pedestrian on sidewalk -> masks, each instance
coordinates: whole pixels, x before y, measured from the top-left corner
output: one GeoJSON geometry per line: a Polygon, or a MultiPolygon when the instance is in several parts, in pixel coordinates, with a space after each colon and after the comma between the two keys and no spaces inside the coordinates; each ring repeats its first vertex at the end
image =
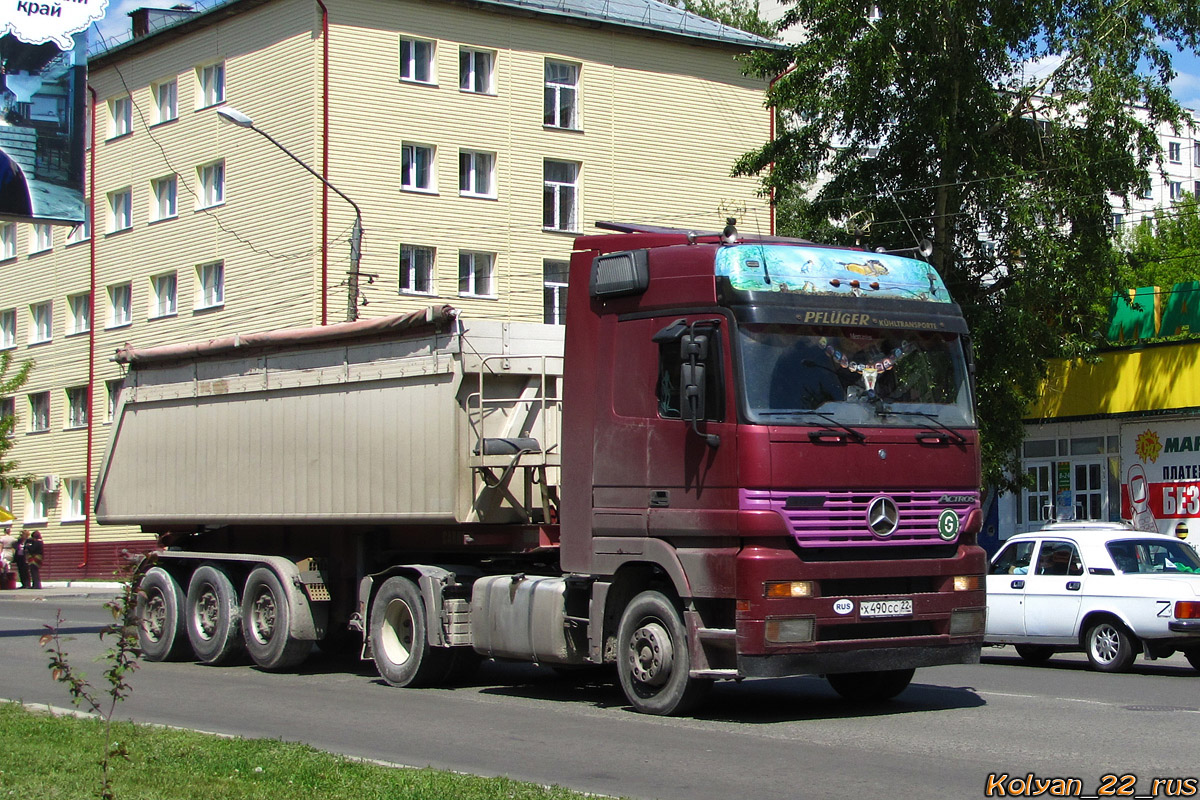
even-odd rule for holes
{"type": "Polygon", "coordinates": [[[26,547],[29,540],[29,532],[23,529],[14,545],[14,559],[17,570],[21,588],[26,589],[30,588],[28,564],[26,556],[26,547]]]}
{"type": "Polygon", "coordinates": [[[30,577],[31,588],[37,590],[42,588],[40,573],[40,569],[43,562],[44,546],[40,531],[34,529],[26,543],[25,556],[30,577]]]}

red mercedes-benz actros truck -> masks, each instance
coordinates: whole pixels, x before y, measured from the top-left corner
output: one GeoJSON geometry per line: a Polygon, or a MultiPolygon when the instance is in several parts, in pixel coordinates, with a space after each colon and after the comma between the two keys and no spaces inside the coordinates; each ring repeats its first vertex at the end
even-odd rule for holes
{"type": "Polygon", "coordinates": [[[984,630],[978,437],[972,395],[972,355],[963,317],[934,270],[921,260],[786,239],[613,224],[619,232],[579,237],[571,263],[566,326],[468,318],[447,307],[402,316],[118,352],[129,369],[95,491],[101,523],[138,524],[162,546],[141,572],[140,639],[145,658],[234,663],[248,656],[263,669],[291,669],[318,646],[359,648],[390,684],[419,687],[459,679],[483,657],[562,666],[613,665],[630,704],[646,714],[679,714],[693,707],[715,680],[822,673],[847,698],[884,700],[905,689],[918,666],[977,662],[984,630]]]}

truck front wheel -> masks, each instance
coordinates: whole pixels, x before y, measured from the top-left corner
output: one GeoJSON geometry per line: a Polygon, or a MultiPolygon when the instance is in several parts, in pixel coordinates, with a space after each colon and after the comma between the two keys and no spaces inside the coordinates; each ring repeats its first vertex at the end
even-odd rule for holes
{"type": "Polygon", "coordinates": [[[644,591],[633,598],[622,615],[618,630],[618,673],[623,692],[636,710],[642,713],[667,716],[686,713],[704,699],[712,685],[712,680],[689,677],[691,662],[686,629],[674,604],[663,594],[657,591],[644,591]]]}
{"type": "Polygon", "coordinates": [[[429,646],[426,611],[419,588],[409,579],[397,576],[384,582],[372,602],[370,628],[371,651],[380,675],[391,685],[417,687],[434,685],[443,681],[452,665],[451,651],[447,648],[437,648],[429,646]]]}
{"type": "Polygon", "coordinates": [[[172,575],[161,567],[153,567],[140,578],[136,607],[138,626],[139,647],[144,658],[152,662],[178,660],[187,657],[189,644],[184,624],[185,596],[179,584],[172,575]]]}
{"type": "Polygon", "coordinates": [[[235,662],[244,651],[241,630],[239,605],[234,587],[226,572],[217,566],[206,564],[195,570],[189,583],[186,600],[186,626],[188,639],[199,661],[211,665],[223,665],[235,662]]]}
{"type": "Polygon", "coordinates": [[[256,665],[265,670],[287,670],[300,664],[308,657],[313,645],[312,641],[295,639],[290,634],[291,620],[293,611],[283,585],[273,570],[267,567],[257,567],[248,576],[244,591],[241,611],[243,632],[247,651],[256,665]]]}

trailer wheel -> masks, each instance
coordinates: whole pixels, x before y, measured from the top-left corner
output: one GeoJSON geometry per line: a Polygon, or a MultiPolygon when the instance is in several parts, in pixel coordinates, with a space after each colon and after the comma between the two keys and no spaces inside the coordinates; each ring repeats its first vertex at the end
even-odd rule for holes
{"type": "Polygon", "coordinates": [[[270,567],[257,567],[248,576],[242,596],[241,623],[247,651],[256,665],[265,670],[287,670],[300,664],[308,657],[313,645],[313,641],[296,639],[290,635],[292,608],[282,583],[270,567]]]}
{"type": "Polygon", "coordinates": [[[452,653],[450,649],[429,647],[426,610],[419,588],[411,580],[397,576],[388,579],[380,588],[372,604],[370,627],[372,654],[380,675],[391,685],[417,687],[434,685],[443,682],[452,664],[452,653]]]}
{"type": "Polygon", "coordinates": [[[189,655],[189,644],[184,625],[184,610],[186,598],[179,584],[171,574],[161,567],[153,567],[142,576],[139,583],[136,605],[139,645],[142,657],[151,662],[181,660],[189,655]]]}
{"type": "Polygon", "coordinates": [[[633,598],[622,614],[618,630],[618,672],[621,685],[626,697],[638,712],[657,715],[676,715],[685,713],[702,701],[712,686],[712,680],[689,677],[691,662],[686,629],[674,604],[659,591],[644,591],[633,598]]]}
{"type": "Polygon", "coordinates": [[[907,688],[915,673],[914,669],[829,674],[826,677],[832,688],[847,701],[864,703],[881,702],[894,698],[907,688]]]}
{"type": "Polygon", "coordinates": [[[218,566],[206,564],[198,568],[193,574],[188,587],[186,602],[186,627],[188,638],[199,661],[211,665],[227,665],[239,659],[244,651],[240,621],[240,610],[235,589],[226,572],[218,566]]]}

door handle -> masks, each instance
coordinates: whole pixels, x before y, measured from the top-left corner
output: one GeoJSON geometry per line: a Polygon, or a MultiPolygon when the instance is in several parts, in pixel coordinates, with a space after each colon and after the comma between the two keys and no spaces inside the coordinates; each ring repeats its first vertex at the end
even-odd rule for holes
{"type": "Polygon", "coordinates": [[[1018,579],[1011,582],[1010,587],[1014,589],[1022,589],[1025,585],[1025,581],[1022,579],[1018,579]]]}
{"type": "Polygon", "coordinates": [[[1077,581],[1069,581],[1066,586],[1067,590],[1072,591],[1079,591],[1081,588],[1081,582],[1077,581]]]}

